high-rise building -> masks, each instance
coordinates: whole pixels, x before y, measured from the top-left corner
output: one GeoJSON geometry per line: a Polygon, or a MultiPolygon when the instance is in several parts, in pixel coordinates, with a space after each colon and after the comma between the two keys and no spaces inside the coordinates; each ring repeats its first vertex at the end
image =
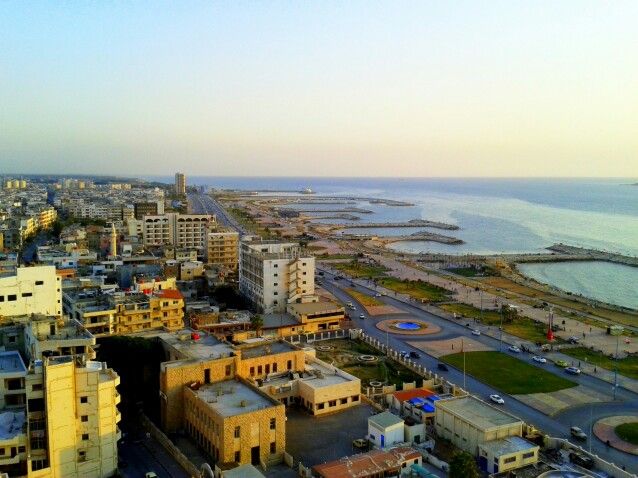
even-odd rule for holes
{"type": "Polygon", "coordinates": [[[239,235],[237,231],[218,228],[210,231],[206,234],[206,262],[210,265],[220,266],[227,274],[236,276],[238,268],[239,257],[239,235]]]}
{"type": "Polygon", "coordinates": [[[240,242],[240,271],[239,282],[240,292],[246,296],[260,310],[266,313],[277,312],[285,312],[288,303],[300,303],[316,300],[314,289],[315,258],[304,253],[298,243],[271,241],[252,240],[240,242]]]}
{"type": "Polygon", "coordinates": [[[213,216],[200,214],[190,214],[168,213],[163,215],[152,216],[148,215],[144,217],[143,224],[144,245],[148,246],[159,245],[172,245],[176,247],[180,247],[195,248],[203,252],[205,246],[207,230],[215,220],[213,216]]]}
{"type": "Polygon", "coordinates": [[[3,425],[0,446],[0,474],[33,478],[53,478],[110,477],[117,471],[118,458],[117,441],[122,437],[117,425],[121,418],[117,406],[121,398],[116,388],[119,384],[119,376],[104,363],[95,361],[95,338],[77,322],[39,315],[27,315],[4,320],[0,328],[0,340],[3,350],[0,354],[0,421],[3,425]]]}
{"type": "Polygon", "coordinates": [[[179,172],[175,174],[175,194],[178,195],[182,196],[186,194],[186,179],[184,174],[179,172]]]}
{"type": "Polygon", "coordinates": [[[134,215],[135,219],[141,220],[147,215],[156,215],[160,214],[158,206],[158,201],[153,202],[140,202],[134,204],[134,215]]]}

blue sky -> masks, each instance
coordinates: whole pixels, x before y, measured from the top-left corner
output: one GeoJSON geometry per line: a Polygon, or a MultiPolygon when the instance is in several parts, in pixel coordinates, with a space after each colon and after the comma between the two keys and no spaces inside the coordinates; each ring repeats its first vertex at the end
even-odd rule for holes
{"type": "Polygon", "coordinates": [[[200,175],[447,176],[638,176],[638,28],[638,2],[539,1],[431,2],[2,2],[0,15],[0,172],[169,174],[177,169],[200,175]]]}

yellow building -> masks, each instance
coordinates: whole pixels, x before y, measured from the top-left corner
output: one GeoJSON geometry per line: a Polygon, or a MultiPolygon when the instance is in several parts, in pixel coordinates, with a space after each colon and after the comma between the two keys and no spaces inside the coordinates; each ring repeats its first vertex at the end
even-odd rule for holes
{"type": "Polygon", "coordinates": [[[0,423],[4,424],[0,440],[0,473],[5,472],[12,476],[23,476],[37,478],[57,478],[110,477],[117,469],[117,443],[121,435],[117,425],[121,418],[117,408],[120,398],[116,388],[119,384],[119,376],[104,363],[92,361],[94,357],[95,338],[77,322],[36,315],[25,317],[15,317],[0,327],[0,342],[7,351],[0,353],[0,401],[3,405],[0,414],[0,423]],[[28,361],[28,366],[23,362],[22,356],[28,361]]]}
{"type": "Polygon", "coordinates": [[[238,232],[231,230],[219,228],[207,232],[206,237],[206,248],[205,246],[207,264],[220,266],[236,279],[239,262],[239,236],[238,232]]]}
{"type": "Polygon", "coordinates": [[[64,312],[81,323],[93,334],[97,337],[112,335],[119,335],[146,330],[156,329],[177,330],[183,327],[184,309],[184,299],[179,291],[171,289],[163,289],[150,294],[125,294],[121,293],[111,294],[103,294],[95,289],[90,291],[74,290],[64,293],[63,304],[64,312]]]}

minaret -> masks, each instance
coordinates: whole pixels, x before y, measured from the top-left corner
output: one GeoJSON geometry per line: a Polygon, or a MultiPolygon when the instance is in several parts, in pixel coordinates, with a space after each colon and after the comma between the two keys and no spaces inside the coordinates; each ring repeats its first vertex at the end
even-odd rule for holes
{"type": "Polygon", "coordinates": [[[111,235],[110,246],[110,256],[113,257],[117,256],[117,233],[113,222],[112,225],[111,235]]]}

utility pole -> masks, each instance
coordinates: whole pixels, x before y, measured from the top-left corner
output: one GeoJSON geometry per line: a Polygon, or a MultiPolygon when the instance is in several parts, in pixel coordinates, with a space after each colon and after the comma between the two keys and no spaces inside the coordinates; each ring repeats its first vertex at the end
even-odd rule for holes
{"type": "Polygon", "coordinates": [[[503,305],[501,305],[500,312],[500,329],[499,348],[499,352],[502,351],[503,333],[503,305]]]}
{"type": "Polygon", "coordinates": [[[624,329],[622,326],[614,326],[613,331],[617,338],[616,349],[614,368],[614,374],[613,397],[615,401],[617,392],[618,384],[618,371],[619,349],[619,342],[620,336],[624,329]]]}
{"type": "Polygon", "coordinates": [[[463,358],[463,387],[465,391],[466,389],[466,359],[464,347],[464,342],[463,338],[461,339],[463,358]]]}

